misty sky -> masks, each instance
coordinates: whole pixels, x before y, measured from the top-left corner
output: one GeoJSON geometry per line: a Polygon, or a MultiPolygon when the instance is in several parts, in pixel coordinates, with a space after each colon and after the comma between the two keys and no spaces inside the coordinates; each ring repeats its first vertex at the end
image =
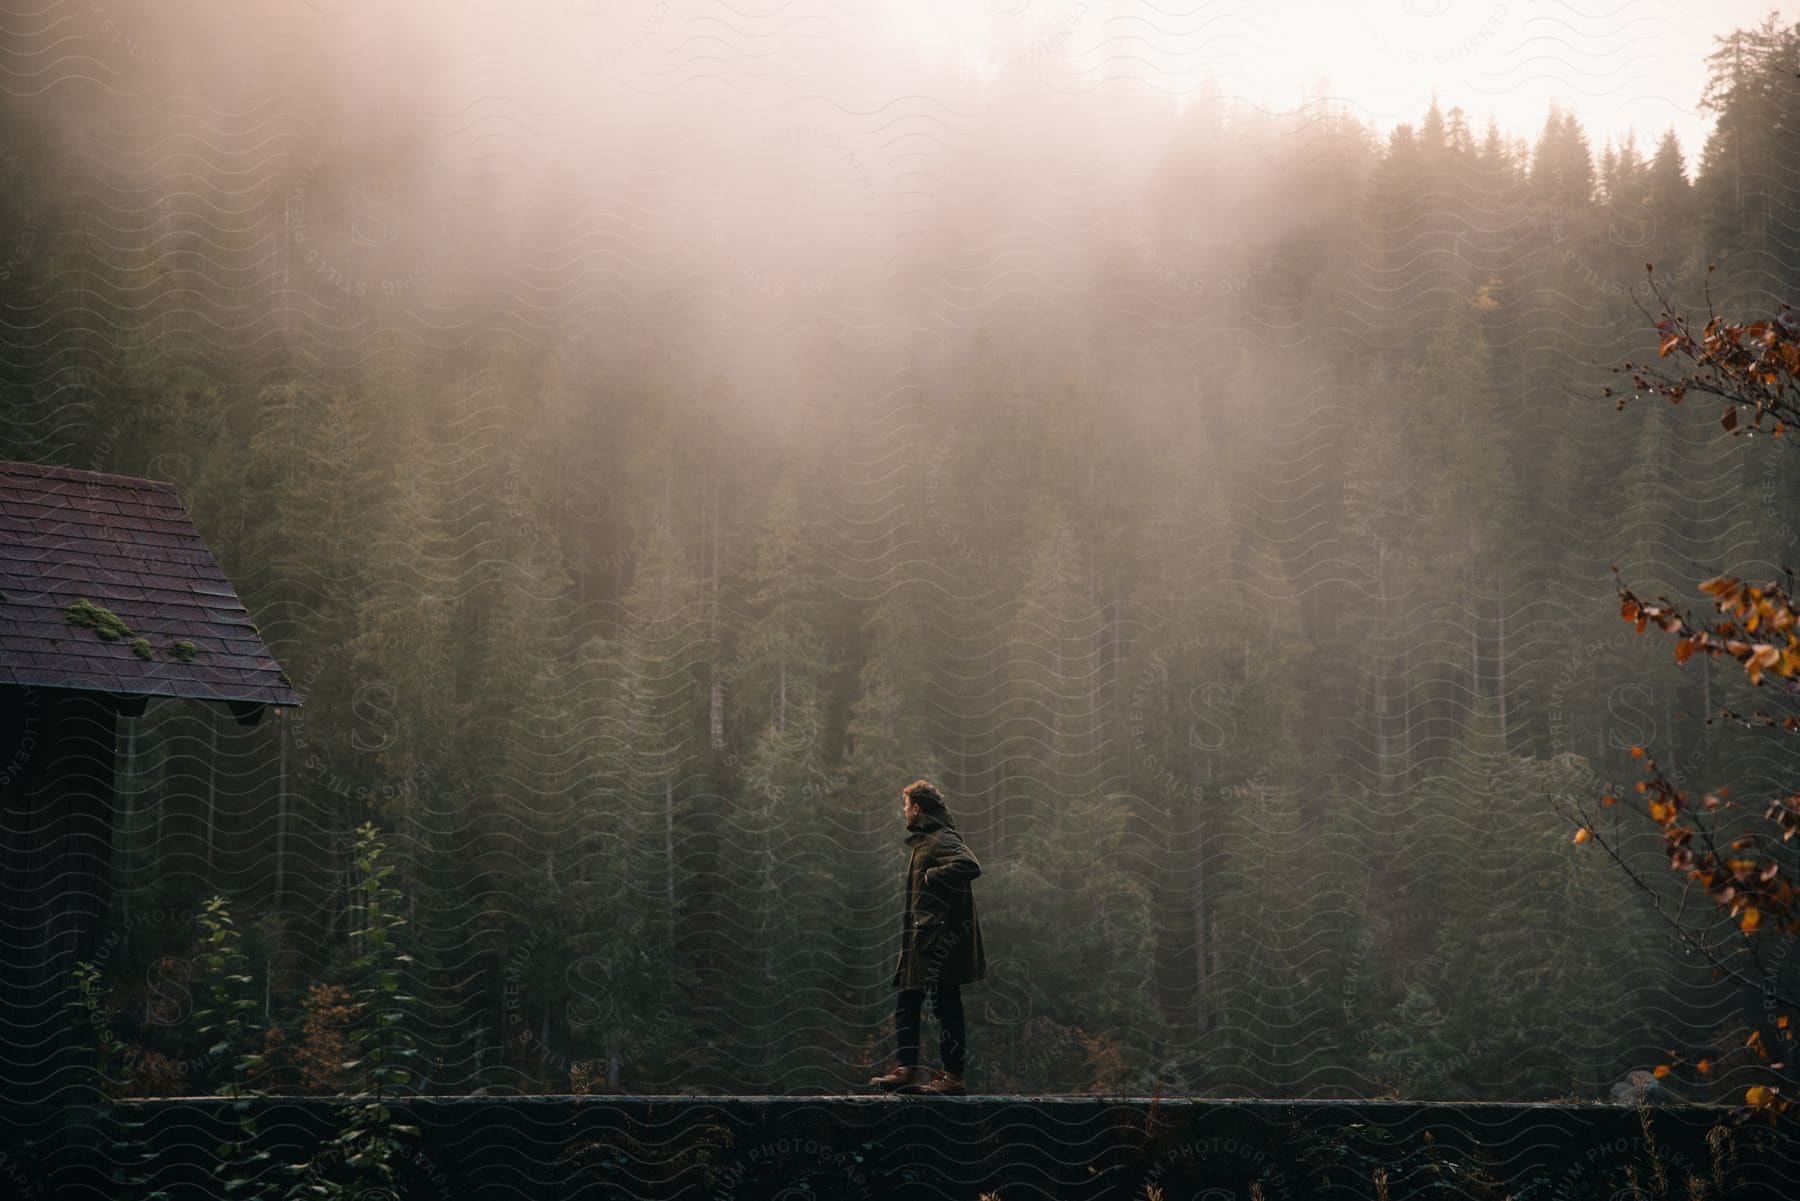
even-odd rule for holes
{"type": "MultiPolygon", "coordinates": [[[[522,0],[518,4],[407,0],[223,6],[191,0],[54,3],[37,21],[63,54],[79,39],[83,60],[61,62],[57,73],[82,70],[130,91],[151,63],[178,85],[194,67],[241,72],[232,91],[254,96],[286,70],[297,94],[312,94],[316,65],[326,63],[339,88],[376,108],[412,103],[442,116],[444,104],[514,102],[539,118],[555,113],[601,127],[629,111],[728,120],[744,102],[772,101],[778,107],[824,96],[847,112],[869,113],[909,96],[941,96],[946,73],[987,82],[999,77],[1040,92],[1164,97],[1176,108],[1219,96],[1281,112],[1324,94],[1381,131],[1421,116],[1435,91],[1445,109],[1461,104],[1479,134],[1491,113],[1509,136],[1535,139],[1553,97],[1577,110],[1596,150],[1633,128],[1646,148],[1668,127],[1677,130],[1692,170],[1711,120],[1697,108],[1714,37],[1780,12],[1765,0],[864,0],[841,4],[786,0],[721,5],[689,0],[522,0]]],[[[949,98],[954,108],[968,108],[965,93],[949,98]]]]}
{"type": "Polygon", "coordinates": [[[982,70],[1008,61],[1044,65],[1055,57],[1059,85],[1078,90],[1131,79],[1179,98],[1202,92],[1210,75],[1222,92],[1278,111],[1292,108],[1322,91],[1383,131],[1422,112],[1435,88],[1444,108],[1461,104],[1478,132],[1491,112],[1506,132],[1536,134],[1554,97],[1578,111],[1596,149],[1634,128],[1642,146],[1674,126],[1693,166],[1711,119],[1697,109],[1713,37],[1756,24],[1777,7],[1761,0],[1238,0],[1144,3],[1122,0],[891,0],[896,22],[931,53],[982,70]]]}
{"type": "MultiPolygon", "coordinates": [[[[507,238],[528,226],[561,229],[541,270],[616,289],[622,260],[704,307],[723,338],[738,338],[824,297],[862,337],[912,328],[892,318],[935,287],[949,289],[935,318],[957,324],[1012,288],[1042,289],[1017,268],[1048,245],[1057,256],[1114,243],[1184,292],[1254,270],[1316,210],[1278,176],[1324,153],[1308,133],[1316,97],[1379,131],[1423,117],[1435,91],[1444,110],[1460,105],[1478,138],[1492,113],[1514,144],[1535,144],[1553,97],[1576,112],[1595,152],[1634,126],[1646,156],[1663,130],[1675,127],[1693,174],[1711,118],[1697,109],[1715,36],[1755,25],[1770,12],[1760,0],[1385,0],[1357,3],[1227,0],[1181,6],[1148,0],[540,0],[271,0],[227,7],[208,0],[59,0],[39,13],[15,62],[19,98],[67,128],[85,163],[114,163],[128,187],[200,164],[235,181],[282,169],[289,264],[350,295],[427,296],[422,265],[447,244],[467,277],[509,267],[507,238]],[[1186,168],[1169,156],[1202,145],[1219,170],[1186,168]],[[135,128],[105,115],[123,106],[158,124],[135,128]],[[277,112],[293,118],[282,138],[267,124],[277,112]],[[1300,118],[1259,122],[1255,108],[1300,118]]],[[[793,397],[797,368],[758,332],[732,374],[747,388],[764,360],[767,392],[793,397]]],[[[545,316],[573,311],[535,298],[545,316]]]]}

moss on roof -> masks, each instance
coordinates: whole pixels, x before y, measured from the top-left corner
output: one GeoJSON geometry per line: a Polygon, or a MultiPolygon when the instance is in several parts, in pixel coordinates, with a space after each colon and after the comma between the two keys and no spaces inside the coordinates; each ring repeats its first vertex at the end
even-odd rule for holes
{"type": "Polygon", "coordinates": [[[65,619],[72,624],[92,629],[102,638],[115,641],[132,633],[129,628],[115,613],[83,597],[65,607],[64,611],[65,619]]]}

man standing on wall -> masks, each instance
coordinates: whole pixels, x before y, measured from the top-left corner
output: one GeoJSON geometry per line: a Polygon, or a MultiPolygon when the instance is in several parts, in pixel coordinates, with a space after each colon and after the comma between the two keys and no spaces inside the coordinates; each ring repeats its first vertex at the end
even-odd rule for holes
{"type": "Polygon", "coordinates": [[[900,795],[910,851],[900,951],[892,983],[899,990],[896,1012],[897,1068],[868,1082],[875,1088],[898,1093],[937,1095],[966,1095],[963,1077],[967,1057],[966,1024],[960,987],[985,977],[986,961],[970,883],[981,874],[981,866],[965,845],[938,789],[922,778],[907,786],[900,795]],[[944,1073],[935,1078],[920,1063],[921,1017],[926,990],[932,992],[933,1010],[939,1026],[944,1073]]]}

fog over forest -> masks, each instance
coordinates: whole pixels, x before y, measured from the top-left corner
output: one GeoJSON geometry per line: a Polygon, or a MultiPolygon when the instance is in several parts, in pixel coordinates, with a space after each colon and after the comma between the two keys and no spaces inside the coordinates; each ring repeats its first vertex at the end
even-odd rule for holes
{"type": "MultiPolygon", "coordinates": [[[[1634,36],[1707,80],[1669,105],[1706,116],[1705,141],[1614,128],[1614,59],[1527,126],[1423,94],[1392,119],[1303,77],[1274,105],[1233,83],[1234,56],[1280,35],[1244,15],[990,0],[986,22],[932,45],[900,7],[587,0],[502,4],[66,1],[4,17],[0,121],[0,458],[170,480],[304,703],[246,727],[217,707],[164,697],[121,723],[107,1012],[147,1094],[215,1090],[190,994],[195,909],[223,894],[247,938],[274,1090],[342,1090],[330,1021],[357,956],[352,831],[379,827],[403,898],[426,1092],[823,1093],[853,1089],[889,1055],[905,854],[898,790],[934,780],[974,854],[989,977],[966,989],[977,1091],[1598,1100],[1629,1072],[1726,1038],[1759,1004],[1680,949],[1643,888],[1572,834],[1558,807],[1631,786],[1640,745],[1687,786],[1762,798],[1793,790],[1793,753],[1704,719],[1759,700],[1740,675],[1619,620],[1618,581],[1701,608],[1706,577],[1774,578],[1793,557],[1800,460],[1720,428],[1717,406],[1603,398],[1613,364],[1655,357],[1645,262],[1679,304],[1762,318],[1800,293],[1800,26],[1757,17],[1691,42],[1634,15],[1533,26],[1525,5],[1405,5],[1418,78],[1436,61],[1495,92],[1602,42],[1629,64],[1634,36]]],[[[1653,826],[1621,813],[1622,844],[1666,905],[1680,892],[1653,826]]],[[[1682,1086],[1694,1098],[1742,1093],[1736,1068],[1682,1086]]]]}

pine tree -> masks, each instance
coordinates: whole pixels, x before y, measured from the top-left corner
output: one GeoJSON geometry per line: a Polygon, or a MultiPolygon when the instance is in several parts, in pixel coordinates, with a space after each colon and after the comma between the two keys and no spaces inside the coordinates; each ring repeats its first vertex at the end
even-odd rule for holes
{"type": "Polygon", "coordinates": [[[1751,262],[1771,252],[1771,190],[1778,185],[1774,176],[1784,167],[1791,171],[1794,163],[1778,163],[1775,153],[1784,124],[1792,129],[1791,116],[1782,112],[1783,95],[1791,97],[1791,82],[1780,79],[1789,72],[1794,55],[1782,51],[1793,35],[1777,29],[1773,11],[1760,26],[1715,37],[1716,48],[1708,57],[1709,77],[1700,101],[1702,110],[1719,114],[1703,150],[1700,173],[1709,255],[1716,258],[1735,252],[1751,256],[1751,262]]]}
{"type": "Polygon", "coordinates": [[[1395,1015],[1403,1045],[1405,1024],[1422,1021],[1420,1007],[1429,1004],[1434,1014],[1421,1045],[1408,1095],[1479,1099],[1534,1095],[1603,1095],[1614,1058],[1626,1045],[1634,999],[1653,976],[1655,934],[1633,913],[1627,882],[1582,869],[1564,840],[1545,823],[1556,802],[1593,786],[1591,774],[1573,757],[1539,760],[1512,754],[1502,742],[1496,707],[1484,700],[1443,773],[1421,799],[1420,841],[1409,845],[1403,858],[1414,870],[1408,891],[1431,917],[1427,940],[1399,975],[1412,985],[1395,1015]],[[1591,971],[1589,943],[1596,928],[1608,931],[1609,971],[1591,971]],[[1506,912],[1508,921],[1494,922],[1494,912],[1506,912]]]}
{"type": "Polygon", "coordinates": [[[682,1053],[667,1023],[652,1023],[651,1016],[678,1004],[690,975],[683,931],[689,911],[707,901],[690,888],[691,797],[701,770],[699,713],[704,712],[700,666],[708,634],[698,582],[668,524],[666,509],[654,506],[634,565],[632,587],[623,599],[624,627],[616,656],[604,665],[609,735],[603,740],[618,775],[617,790],[597,800],[608,808],[602,856],[620,884],[608,889],[606,938],[592,950],[606,965],[609,1028],[604,1030],[608,1086],[617,1086],[627,1065],[636,1079],[662,1079],[663,1068],[682,1053]]]}
{"type": "Polygon", "coordinates": [[[729,689],[749,732],[740,787],[728,820],[725,852],[738,866],[743,899],[736,933],[738,945],[748,950],[736,967],[739,984],[780,991],[787,1004],[748,1024],[746,1055],[766,1086],[786,1085],[791,1078],[819,1083],[824,1069],[816,1049],[844,1042],[836,1006],[825,1002],[844,993],[843,918],[838,901],[851,883],[843,875],[843,832],[831,802],[842,790],[826,722],[835,664],[820,634],[826,601],[802,518],[798,482],[791,473],[777,480],[756,537],[744,590],[752,616],[739,638],[729,689]]]}
{"type": "Polygon", "coordinates": [[[1316,1044],[1295,1034],[1312,1006],[1309,994],[1311,893],[1317,884],[1307,820],[1299,795],[1306,774],[1300,746],[1302,697],[1288,685],[1307,655],[1300,602],[1289,571],[1272,544],[1248,528],[1228,563],[1226,578],[1258,600],[1258,617],[1242,626],[1241,636],[1224,645],[1215,680],[1229,681],[1231,718],[1242,732],[1214,756],[1220,772],[1205,788],[1213,839],[1223,848],[1212,860],[1217,901],[1210,906],[1209,936],[1215,943],[1215,969],[1209,973],[1207,1007],[1217,1018],[1204,1057],[1218,1066],[1213,1082],[1258,1093],[1286,1092],[1307,1075],[1316,1044]]]}
{"type": "Polygon", "coordinates": [[[1596,183],[1592,154],[1586,137],[1575,114],[1552,101],[1551,109],[1533,152],[1529,178],[1531,197],[1535,204],[1551,212],[1572,216],[1585,208],[1592,198],[1596,183]]]}
{"type": "MultiPolygon", "coordinates": [[[[358,399],[364,410],[387,415],[375,434],[384,444],[377,453],[391,465],[392,481],[382,498],[359,515],[370,564],[360,592],[358,628],[346,650],[359,693],[390,716],[391,725],[363,732],[352,744],[382,781],[383,795],[395,798],[379,808],[385,826],[408,836],[414,829],[407,816],[422,800],[420,793],[448,755],[449,724],[443,720],[454,694],[456,665],[451,633],[460,575],[444,517],[444,472],[419,401],[422,390],[411,369],[409,349],[385,338],[358,399]]],[[[398,857],[402,871],[412,876],[418,866],[404,849],[398,857]]]]}

